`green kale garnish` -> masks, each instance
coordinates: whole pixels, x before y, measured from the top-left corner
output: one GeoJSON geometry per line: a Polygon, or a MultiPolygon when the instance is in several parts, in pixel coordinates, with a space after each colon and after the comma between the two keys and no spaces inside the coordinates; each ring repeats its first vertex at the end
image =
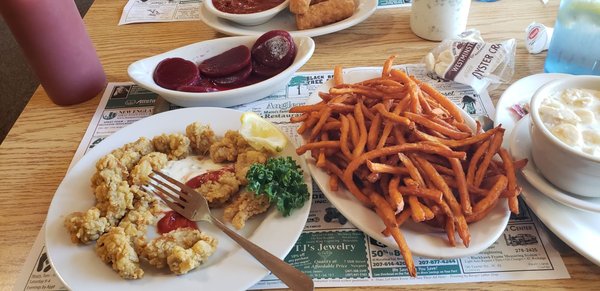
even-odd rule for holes
{"type": "Polygon", "coordinates": [[[264,164],[257,163],[252,165],[246,175],[248,182],[248,189],[259,195],[266,195],[271,203],[276,205],[277,209],[281,212],[283,216],[289,216],[293,209],[302,207],[309,198],[309,194],[307,186],[304,181],[303,172],[291,157],[279,157],[275,158],[271,158],[264,164]]]}

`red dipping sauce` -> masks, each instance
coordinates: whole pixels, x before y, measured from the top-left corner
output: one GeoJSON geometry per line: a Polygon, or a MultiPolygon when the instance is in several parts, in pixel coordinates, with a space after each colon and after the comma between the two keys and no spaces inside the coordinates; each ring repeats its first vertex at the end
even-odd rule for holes
{"type": "MultiPolygon", "coordinates": [[[[158,232],[161,234],[167,233],[173,230],[181,228],[189,228],[198,229],[196,222],[189,220],[181,215],[175,211],[172,210],[165,213],[165,216],[158,221],[157,226],[158,232]]],[[[191,179],[185,183],[188,187],[197,188],[209,181],[217,181],[221,175],[227,172],[234,172],[234,167],[225,167],[218,170],[210,171],[203,174],[197,176],[191,179]]]]}
{"type": "Polygon", "coordinates": [[[194,221],[189,220],[178,213],[174,211],[169,211],[165,213],[165,216],[158,221],[157,226],[158,232],[161,234],[167,233],[173,230],[181,228],[189,228],[198,229],[197,225],[194,221]]]}
{"type": "Polygon", "coordinates": [[[259,12],[267,10],[277,6],[284,2],[284,0],[211,0],[215,8],[223,12],[234,14],[247,14],[259,12]]]}
{"type": "Polygon", "coordinates": [[[221,176],[223,174],[226,172],[234,172],[234,168],[232,167],[226,167],[221,169],[207,172],[197,176],[191,179],[184,184],[192,188],[197,188],[201,186],[203,184],[209,181],[217,181],[221,176]]]}

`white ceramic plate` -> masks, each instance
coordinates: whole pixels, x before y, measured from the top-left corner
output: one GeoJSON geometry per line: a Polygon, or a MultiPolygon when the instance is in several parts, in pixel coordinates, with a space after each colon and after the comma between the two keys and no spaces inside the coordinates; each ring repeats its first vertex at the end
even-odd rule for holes
{"type": "Polygon", "coordinates": [[[153,72],[158,63],[166,58],[179,57],[186,59],[198,64],[203,60],[219,54],[240,45],[245,45],[251,48],[258,36],[242,36],[240,37],[229,37],[210,40],[192,44],[134,62],[128,68],[128,75],[135,83],[142,87],[158,94],[171,103],[184,107],[201,106],[210,106],[227,107],[251,102],[266,97],[287,85],[293,74],[305,64],[312,56],[315,46],[314,41],[309,37],[294,37],[297,53],[294,61],[287,69],[275,76],[261,82],[247,86],[224,91],[201,93],[183,92],[162,88],[153,81],[153,72]]]}
{"type": "MultiPolygon", "coordinates": [[[[99,158],[114,149],[143,136],[150,138],[162,133],[185,132],[185,126],[195,121],[211,125],[215,133],[222,136],[228,129],[239,129],[241,112],[230,109],[216,108],[185,108],[166,112],[145,118],[122,129],[108,137],[88,153],[69,171],[57,190],[48,212],[45,237],[47,250],[54,269],[65,284],[72,290],[192,290],[200,288],[204,290],[244,290],[256,283],[268,274],[268,270],[214,226],[204,222],[198,224],[199,228],[218,238],[220,242],[216,252],[205,264],[185,275],[177,276],[167,271],[160,271],[151,266],[142,265],[146,273],[141,280],[125,280],[120,278],[109,265],[103,263],[94,253],[94,245],[80,246],[72,244],[63,223],[65,216],[75,211],[83,211],[94,205],[94,198],[90,185],[90,179],[95,169],[94,165],[99,158]]],[[[302,231],[309,213],[311,203],[310,199],[301,209],[297,209],[288,217],[283,217],[273,206],[267,213],[249,220],[244,229],[240,233],[279,258],[284,258],[294,245],[302,231]]],[[[291,156],[304,167],[304,162],[296,154],[290,141],[281,155],[291,156]]],[[[305,170],[305,181],[310,184],[310,177],[305,170]]]]}
{"type": "Polygon", "coordinates": [[[516,159],[520,159],[527,158],[529,162],[522,171],[523,176],[534,187],[554,200],[568,206],[583,210],[595,212],[600,212],[600,198],[596,198],[579,196],[565,192],[555,186],[542,176],[536,167],[531,154],[531,140],[530,131],[531,121],[529,116],[526,116],[515,125],[509,140],[510,144],[509,146],[512,156],[516,159]]]}
{"type": "Polygon", "coordinates": [[[269,21],[263,24],[254,26],[247,26],[241,25],[226,19],[220,18],[210,13],[202,4],[200,10],[200,17],[204,23],[219,32],[230,35],[252,35],[256,36],[268,31],[276,29],[286,30],[294,36],[308,36],[313,37],[331,33],[345,29],[355,25],[367,19],[376,9],[378,4],[378,0],[359,0],[357,8],[355,12],[351,17],[335,23],[316,28],[303,30],[297,30],[295,19],[294,15],[288,10],[283,11],[269,21]]]}
{"type": "MultiPolygon", "coordinates": [[[[431,258],[457,258],[476,254],[484,250],[494,243],[503,232],[508,222],[510,214],[506,203],[497,203],[497,205],[485,218],[478,222],[469,225],[471,236],[471,244],[467,249],[459,242],[455,248],[448,245],[445,231],[428,227],[426,224],[417,224],[407,223],[401,227],[410,249],[415,255],[431,258]]],[[[344,189],[336,192],[330,191],[328,184],[329,174],[316,167],[313,160],[307,154],[307,163],[312,175],[322,191],[334,206],[357,227],[373,238],[393,248],[398,248],[395,241],[390,237],[385,237],[380,232],[386,227],[376,213],[362,204],[348,191],[344,189]]],[[[353,83],[380,76],[382,68],[358,68],[356,69],[344,70],[344,82],[353,83]]],[[[321,100],[316,92],[327,91],[333,85],[330,79],[309,97],[307,104],[314,104],[321,100]]],[[[472,128],[476,127],[474,121],[467,113],[463,112],[464,117],[472,128]]]]}
{"type": "MultiPolygon", "coordinates": [[[[523,188],[523,197],[528,205],[546,226],[567,244],[579,253],[594,263],[600,266],[600,249],[597,244],[600,239],[600,214],[580,210],[566,206],[548,197],[530,184],[523,178],[519,176],[519,183],[523,188]]],[[[519,80],[509,87],[503,94],[497,104],[495,124],[502,124],[505,129],[505,136],[510,136],[517,121],[509,108],[515,103],[527,103],[537,89],[549,81],[567,76],[563,74],[535,74],[519,80]]],[[[509,142],[506,138],[504,146],[508,147],[509,142]]]]}

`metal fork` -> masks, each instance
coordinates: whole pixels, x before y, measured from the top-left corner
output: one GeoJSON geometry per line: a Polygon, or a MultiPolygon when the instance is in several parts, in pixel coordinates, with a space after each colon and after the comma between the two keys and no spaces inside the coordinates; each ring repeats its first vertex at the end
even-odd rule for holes
{"type": "Polygon", "coordinates": [[[314,284],[311,278],[302,272],[253,243],[230,229],[212,215],[207,202],[203,196],[192,188],[178,181],[159,171],[155,171],[148,176],[152,181],[143,187],[147,192],[152,193],[158,196],[172,209],[188,219],[194,221],[198,221],[203,220],[211,223],[216,226],[252,255],[292,290],[314,290],[314,284]],[[159,176],[164,179],[160,179],[154,176],[159,176]]]}

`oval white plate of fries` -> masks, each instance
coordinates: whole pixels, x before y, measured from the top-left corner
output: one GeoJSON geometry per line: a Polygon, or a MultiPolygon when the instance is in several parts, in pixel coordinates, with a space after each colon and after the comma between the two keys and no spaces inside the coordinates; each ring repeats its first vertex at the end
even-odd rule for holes
{"type": "Polygon", "coordinates": [[[323,35],[339,31],[353,26],[367,19],[376,9],[378,4],[378,0],[359,0],[353,15],[347,18],[334,23],[304,30],[298,30],[296,23],[295,16],[288,10],[283,11],[266,23],[254,26],[247,26],[236,23],[226,19],[220,18],[209,12],[207,8],[201,5],[200,10],[200,16],[203,22],[217,31],[229,35],[250,35],[257,36],[274,29],[285,30],[295,37],[300,36],[306,36],[311,37],[323,35]]]}
{"type": "MultiPolygon", "coordinates": [[[[345,150],[339,141],[347,140],[347,145],[352,143],[352,121],[347,122],[351,125],[347,128],[343,119],[351,119],[351,118],[342,118],[337,115],[341,121],[337,120],[335,114],[325,113],[326,117],[320,120],[327,120],[321,128],[336,128],[335,121],[339,121],[339,130],[340,138],[332,143],[330,143],[335,150],[327,152],[324,164],[328,165],[321,168],[316,165],[316,159],[311,156],[312,152],[316,152],[314,155],[318,157],[321,150],[326,147],[314,147],[313,151],[306,151],[309,169],[313,177],[323,192],[335,207],[356,226],[373,238],[392,248],[399,248],[401,250],[408,248],[413,254],[429,258],[459,258],[459,257],[474,255],[488,248],[490,245],[492,245],[502,233],[506,226],[510,215],[507,199],[501,198],[493,198],[493,196],[500,196],[500,189],[508,189],[506,174],[504,178],[497,178],[495,181],[491,181],[492,186],[489,188],[498,190],[494,192],[484,192],[489,194],[492,193],[488,201],[485,198],[478,198],[472,201],[468,197],[469,203],[463,203],[461,197],[465,196],[456,195],[454,205],[443,198],[446,203],[452,207],[459,207],[458,211],[466,207],[463,204],[470,204],[472,209],[470,215],[464,215],[466,220],[475,221],[467,226],[470,234],[470,243],[468,247],[463,246],[463,242],[459,235],[453,235],[456,246],[451,246],[446,231],[443,228],[436,228],[424,223],[415,223],[410,218],[406,218],[413,213],[404,214],[407,223],[401,224],[400,229],[406,241],[406,244],[398,244],[391,236],[386,236],[381,232],[387,227],[380,215],[370,208],[374,205],[366,206],[364,197],[370,196],[366,199],[375,205],[378,212],[383,212],[382,216],[385,217],[384,207],[391,212],[395,206],[399,206],[391,201],[399,201],[392,198],[393,194],[387,195],[387,192],[384,199],[381,195],[371,195],[381,189],[374,189],[374,192],[361,191],[366,193],[363,198],[357,197],[361,195],[353,194],[346,187],[348,179],[344,179],[346,172],[350,173],[350,180],[356,184],[357,176],[361,176],[360,173],[355,176],[353,174],[356,168],[353,161],[357,159],[345,159],[349,161],[344,162],[345,150]],[[337,192],[330,188],[332,180],[337,180],[339,184],[337,192]],[[334,172],[342,172],[342,178],[331,178],[328,172],[333,173],[335,177],[341,177],[334,172]],[[331,163],[338,165],[339,170],[329,170],[331,163]],[[332,121],[330,118],[336,119],[334,122],[329,124],[327,121],[332,121]],[[388,206],[380,207],[379,204],[381,202],[388,206]],[[371,196],[379,196],[381,199],[371,198],[371,196]],[[335,142],[337,142],[337,148],[335,142]],[[479,215],[479,219],[476,216],[479,215]]],[[[369,150],[369,144],[371,141],[367,141],[367,147],[363,152],[369,152],[369,154],[359,155],[360,157],[367,157],[364,160],[369,160],[375,170],[371,169],[370,173],[375,173],[379,166],[381,173],[398,171],[402,176],[396,179],[394,174],[390,180],[403,179],[404,186],[396,189],[400,189],[400,191],[415,191],[408,188],[411,186],[429,184],[437,179],[432,176],[427,176],[430,173],[431,166],[427,166],[426,163],[433,166],[434,162],[423,161],[423,160],[436,160],[431,155],[424,155],[421,150],[407,151],[405,157],[409,156],[409,160],[414,160],[419,164],[415,167],[415,164],[411,167],[422,173],[421,184],[413,184],[417,179],[410,180],[404,178],[409,177],[419,177],[406,172],[410,172],[408,165],[405,170],[398,170],[400,168],[400,159],[404,159],[398,156],[398,159],[391,158],[391,155],[369,155],[378,150],[369,150]],[[383,164],[382,161],[376,158],[384,156],[388,158],[388,164],[392,164],[392,167],[383,164]]],[[[347,106],[355,106],[348,104],[341,104],[339,102],[352,103],[352,101],[345,101],[352,97],[342,97],[345,93],[349,93],[353,89],[346,85],[337,88],[342,88],[336,92],[328,91],[333,86],[334,80],[330,80],[323,85],[316,92],[330,92],[331,94],[324,98],[337,101],[328,101],[329,112],[346,112],[345,116],[355,115],[357,120],[361,118],[356,107],[352,109],[347,106]]],[[[356,68],[343,71],[343,84],[351,84],[373,78],[381,77],[382,68],[356,68]]],[[[452,106],[452,109],[445,111],[453,116],[460,116],[457,119],[464,119],[464,124],[460,126],[463,132],[468,130],[475,130],[475,123],[471,117],[456,106],[447,104],[452,103],[442,95],[438,93],[437,98],[446,99],[445,106],[452,106]],[[465,129],[465,124],[469,126],[465,129]]],[[[429,208],[429,210],[439,210],[443,213],[442,207],[435,207],[436,203],[443,203],[441,202],[430,203],[433,198],[425,198],[426,196],[412,196],[413,197],[420,197],[416,199],[421,201],[421,206],[429,205],[431,207],[422,207],[425,216],[431,217],[431,213],[427,213],[425,208],[429,208]]],[[[311,105],[320,102],[322,99],[318,93],[312,95],[307,102],[308,105],[302,109],[301,106],[289,112],[310,112],[311,105]]],[[[404,198],[401,197],[400,200],[404,201],[404,210],[395,218],[398,224],[398,217],[402,216],[406,209],[412,208],[409,205],[415,205],[416,210],[420,205],[406,200],[414,200],[414,198],[406,198],[412,195],[418,195],[404,192],[404,198]]],[[[307,147],[306,143],[312,141],[310,138],[312,133],[313,137],[323,133],[319,131],[315,134],[309,126],[304,133],[305,144],[296,151],[303,154],[307,147]]],[[[502,139],[500,134],[503,130],[498,128],[487,134],[489,141],[496,135],[500,137],[497,140],[489,143],[488,146],[493,144],[497,148],[502,139]]],[[[381,132],[385,131],[385,122],[379,128],[376,135],[376,137],[371,149],[376,149],[377,138],[380,138],[381,132]]],[[[458,157],[457,151],[444,151],[442,146],[437,146],[436,152],[438,151],[443,155],[456,155],[458,157]]],[[[362,175],[361,182],[363,185],[370,185],[370,187],[376,187],[373,182],[367,181],[368,175],[362,175]]],[[[361,129],[361,123],[357,121],[359,131],[367,134],[371,130],[371,126],[367,123],[364,129],[361,129]]],[[[449,168],[443,169],[441,165],[435,165],[434,168],[439,170],[438,173],[448,174],[448,171],[454,171],[449,168]]],[[[484,167],[480,165],[482,174],[487,175],[494,169],[484,167]]],[[[364,120],[373,120],[374,113],[370,117],[364,111],[367,108],[360,110],[365,117],[364,120]]],[[[386,138],[386,145],[383,148],[394,148],[390,144],[391,137],[386,138]]],[[[516,177],[513,174],[510,182],[512,187],[519,187],[515,183],[516,177]]],[[[370,104],[370,108],[385,108],[385,105],[370,104]]],[[[481,189],[484,189],[484,185],[489,179],[484,179],[478,191],[481,192],[481,189]]],[[[487,155],[485,150],[480,150],[482,152],[481,164],[487,155]]],[[[443,196],[440,191],[437,196],[427,196],[427,197],[440,197],[435,200],[440,201],[443,196]]],[[[323,116],[320,108],[316,116],[323,116]]],[[[371,94],[368,91],[361,91],[360,94],[371,94]]],[[[296,121],[303,120],[304,117],[296,117],[296,121]]],[[[516,202],[516,196],[511,198],[512,203],[516,202]]],[[[470,172],[470,168],[464,168],[464,172],[470,172]]],[[[479,175],[476,174],[473,179],[477,181],[479,175]]],[[[365,86],[357,90],[367,90],[365,86]]],[[[473,168],[473,173],[477,173],[477,168],[473,168]]],[[[367,167],[358,168],[359,172],[367,167]]],[[[454,142],[457,148],[461,144],[454,142]]],[[[406,253],[402,252],[405,259],[407,258],[406,253]]],[[[442,110],[431,107],[434,111],[442,110]]],[[[387,117],[383,117],[387,124],[388,120],[387,117]]],[[[457,134],[458,137],[464,137],[465,135],[457,134]]],[[[320,123],[317,121],[315,127],[319,126],[320,123]]],[[[382,183],[379,179],[374,183],[382,183]]],[[[442,213],[434,214],[434,218],[442,213]]],[[[362,138],[359,137],[357,145],[362,138]]],[[[429,88],[436,92],[430,85],[429,88]]],[[[519,193],[513,188],[514,193],[519,193]]],[[[476,136],[484,136],[484,133],[476,136]]],[[[423,219],[422,214],[418,218],[423,219]]],[[[455,133],[444,133],[454,135],[455,133]]],[[[411,162],[402,163],[405,165],[411,162]]],[[[377,109],[377,112],[383,112],[377,109]]],[[[390,133],[390,136],[393,136],[393,133],[390,133]]],[[[416,213],[422,213],[417,210],[416,213]]],[[[310,117],[302,122],[307,121],[310,117]]],[[[431,100],[436,98],[428,98],[431,100]]],[[[409,108],[408,104],[405,108],[409,108]]],[[[429,133],[434,134],[430,130],[429,133]]],[[[354,153],[350,151],[350,155],[354,153]]],[[[334,75],[339,75],[337,72],[334,75]]],[[[370,102],[366,97],[367,102],[370,102]]],[[[316,111],[313,106],[313,111],[316,111]]],[[[393,216],[394,212],[390,213],[393,216]]],[[[463,236],[466,238],[468,235],[463,236]]]]}
{"type": "MultiPolygon", "coordinates": [[[[142,119],[112,134],[84,155],[66,175],[56,192],[49,209],[46,224],[45,238],[47,250],[54,270],[70,290],[195,290],[200,286],[206,290],[246,290],[269,274],[268,270],[216,227],[206,222],[198,222],[198,228],[219,239],[217,250],[204,264],[184,275],[175,275],[167,269],[157,269],[145,262],[141,263],[145,273],[143,278],[136,280],[124,280],[95,254],[95,243],[84,245],[76,245],[71,242],[68,231],[63,225],[64,217],[70,213],[87,209],[95,203],[93,192],[90,186],[90,177],[94,174],[96,161],[103,156],[118,148],[143,136],[150,138],[165,133],[185,133],[187,125],[196,122],[210,125],[217,136],[223,136],[227,130],[237,130],[241,127],[240,119],[242,112],[226,108],[196,107],[168,111],[142,119]]],[[[274,206],[258,217],[251,218],[239,233],[276,256],[283,259],[295,244],[303,229],[310,210],[312,195],[302,208],[294,210],[289,217],[283,217],[274,206]],[[277,233],[277,239],[273,239],[273,233],[277,233]]],[[[304,161],[295,154],[293,144],[289,141],[279,156],[290,156],[304,168],[304,161]]],[[[150,226],[148,236],[156,235],[155,226],[150,226]]],[[[218,218],[222,217],[222,209],[217,209],[214,213],[218,218]]],[[[306,183],[310,185],[310,176],[305,172],[304,177],[306,183]]]]}

